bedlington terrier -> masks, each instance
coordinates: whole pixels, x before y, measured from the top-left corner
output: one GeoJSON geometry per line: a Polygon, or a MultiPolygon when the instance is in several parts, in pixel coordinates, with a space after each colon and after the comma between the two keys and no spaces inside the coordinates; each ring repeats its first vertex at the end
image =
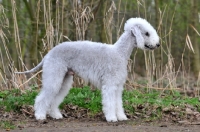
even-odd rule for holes
{"type": "Polygon", "coordinates": [[[127,74],[127,64],[134,47],[137,47],[141,49],[153,50],[160,46],[159,41],[159,37],[156,31],[145,19],[139,18],[130,18],[125,24],[124,28],[124,32],[115,44],[113,45],[104,44],[96,42],[86,41],[64,42],[56,46],[51,50],[48,53],[40,63],[34,68],[28,71],[17,73],[29,73],[38,71],[42,67],[43,71],[42,78],[42,88],[40,93],[36,98],[34,108],[35,112],[35,116],[37,120],[45,120],[48,113],[52,118],[59,119],[63,117],[58,107],[68,93],[72,86],[73,80],[73,74],[75,73],[86,81],[88,81],[101,90],[102,94],[102,100],[103,110],[105,117],[108,122],[114,122],[118,121],[127,120],[127,116],[125,115],[122,103],[122,96],[123,86],[126,80],[127,74]]]}

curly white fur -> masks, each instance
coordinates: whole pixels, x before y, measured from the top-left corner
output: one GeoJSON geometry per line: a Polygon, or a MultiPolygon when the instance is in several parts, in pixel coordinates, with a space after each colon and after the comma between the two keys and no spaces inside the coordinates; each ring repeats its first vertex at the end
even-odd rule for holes
{"type": "Polygon", "coordinates": [[[41,120],[46,119],[46,115],[48,114],[52,117],[58,119],[62,118],[62,115],[59,110],[58,107],[71,88],[73,81],[73,76],[67,73],[69,69],[81,77],[86,81],[90,82],[100,89],[101,89],[102,93],[102,97],[103,111],[108,122],[114,122],[123,120],[127,120],[122,104],[122,96],[123,86],[126,80],[127,74],[127,66],[128,60],[135,46],[142,49],[148,49],[152,50],[159,47],[159,38],[154,28],[145,20],[141,18],[130,18],[126,23],[124,28],[124,32],[119,39],[114,45],[110,45],[94,42],[87,41],[65,42],[62,43],[53,48],[36,67],[29,71],[21,72],[17,73],[28,73],[36,71],[42,67],[43,69],[42,82],[43,84],[42,89],[35,101],[35,105],[34,106],[36,119],[41,120]]]}

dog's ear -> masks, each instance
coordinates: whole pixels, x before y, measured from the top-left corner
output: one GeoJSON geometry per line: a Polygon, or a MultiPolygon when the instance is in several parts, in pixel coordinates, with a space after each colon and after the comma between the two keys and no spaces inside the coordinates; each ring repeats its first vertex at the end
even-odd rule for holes
{"type": "Polygon", "coordinates": [[[141,47],[141,49],[144,45],[144,39],[142,35],[141,31],[138,25],[135,25],[135,26],[131,28],[131,31],[133,35],[134,35],[136,39],[137,47],[141,47]]]}

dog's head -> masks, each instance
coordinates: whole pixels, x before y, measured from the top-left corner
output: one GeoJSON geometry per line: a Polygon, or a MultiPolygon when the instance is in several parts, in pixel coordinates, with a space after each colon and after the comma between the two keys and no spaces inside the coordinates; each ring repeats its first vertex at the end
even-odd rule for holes
{"type": "Polygon", "coordinates": [[[158,48],[160,46],[159,41],[159,37],[156,31],[145,19],[139,18],[130,18],[125,24],[124,30],[127,31],[131,32],[133,36],[134,38],[135,36],[136,44],[135,42],[136,47],[143,49],[153,50],[154,49],[158,48]]]}

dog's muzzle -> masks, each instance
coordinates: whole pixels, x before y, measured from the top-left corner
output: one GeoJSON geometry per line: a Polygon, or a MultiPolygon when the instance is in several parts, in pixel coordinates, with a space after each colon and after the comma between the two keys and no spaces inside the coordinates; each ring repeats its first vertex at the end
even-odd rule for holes
{"type": "Polygon", "coordinates": [[[156,43],[156,46],[147,45],[147,44],[144,45],[146,49],[153,50],[159,47],[160,46],[159,42],[157,45],[156,43]]]}

